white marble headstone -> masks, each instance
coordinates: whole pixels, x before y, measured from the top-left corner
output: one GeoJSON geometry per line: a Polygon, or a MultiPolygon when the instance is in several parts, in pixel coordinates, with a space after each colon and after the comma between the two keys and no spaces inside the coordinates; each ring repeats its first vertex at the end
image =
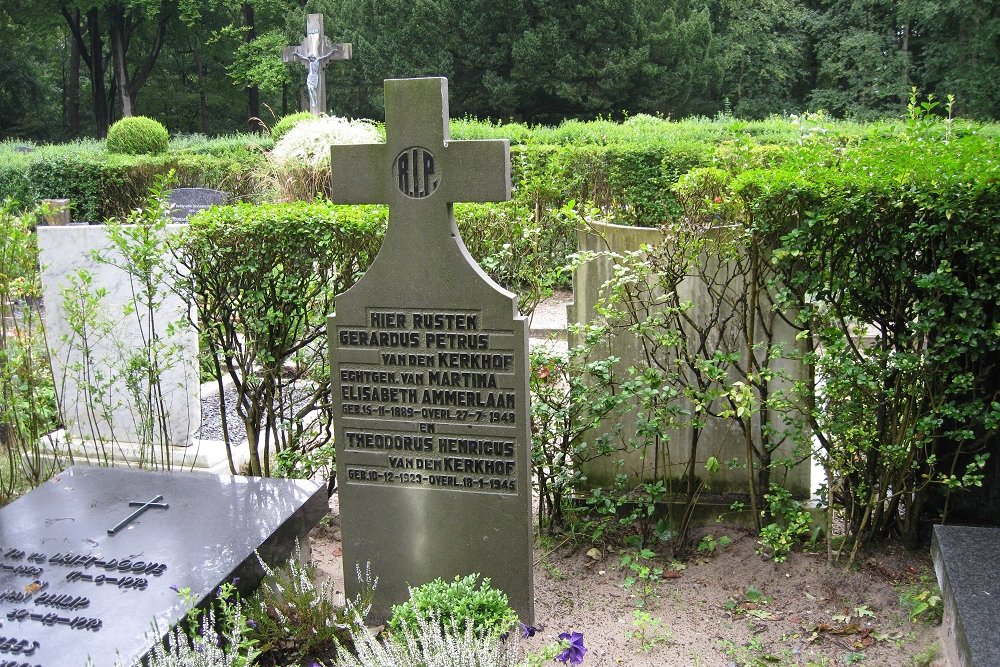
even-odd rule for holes
{"type": "MultiPolygon", "coordinates": [[[[139,424],[141,412],[120,376],[112,384],[103,401],[112,408],[107,415],[86,411],[88,376],[98,385],[118,375],[128,356],[142,350],[142,340],[149,336],[149,318],[143,313],[126,313],[125,305],[132,302],[133,287],[127,274],[115,266],[95,261],[93,252],[99,250],[114,259],[115,254],[110,250],[106,227],[102,225],[76,225],[63,227],[38,227],[46,330],[53,361],[53,370],[70,438],[94,442],[128,444],[141,442],[139,424]],[[93,276],[89,291],[108,290],[95,317],[111,326],[106,334],[95,330],[91,334],[91,368],[84,369],[79,335],[74,334],[66,315],[65,290],[71,287],[71,278],[83,269],[93,276]]],[[[187,445],[190,434],[200,425],[197,334],[189,327],[167,339],[175,357],[160,381],[167,418],[165,428],[169,445],[187,445]]],[[[187,321],[189,306],[171,292],[153,318],[157,331],[164,335],[170,322],[187,321]]],[[[166,234],[174,233],[185,226],[168,224],[166,234]]],[[[169,291],[169,285],[160,285],[160,290],[169,291]]]]}

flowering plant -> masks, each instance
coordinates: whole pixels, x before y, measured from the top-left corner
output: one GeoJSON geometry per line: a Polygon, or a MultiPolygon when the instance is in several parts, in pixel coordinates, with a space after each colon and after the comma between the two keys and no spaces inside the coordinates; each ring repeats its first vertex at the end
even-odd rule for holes
{"type": "Polygon", "coordinates": [[[330,163],[330,145],[376,143],[380,142],[380,135],[374,124],[365,120],[354,120],[333,116],[324,116],[312,121],[297,124],[278,141],[273,149],[272,156],[280,162],[297,161],[316,167],[330,163]]]}

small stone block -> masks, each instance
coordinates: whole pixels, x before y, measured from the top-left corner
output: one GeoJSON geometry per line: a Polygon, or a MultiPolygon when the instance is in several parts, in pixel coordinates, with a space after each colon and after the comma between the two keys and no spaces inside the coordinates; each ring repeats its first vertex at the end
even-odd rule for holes
{"type": "Polygon", "coordinates": [[[944,632],[945,650],[952,667],[994,667],[1000,664],[1000,646],[996,625],[1000,612],[1000,560],[997,555],[1000,544],[1000,528],[991,528],[936,525],[934,529],[931,553],[944,604],[944,632]]]}
{"type": "Polygon", "coordinates": [[[46,224],[50,226],[60,226],[70,224],[71,218],[70,199],[47,199],[42,202],[48,206],[48,212],[43,215],[46,224]]]}

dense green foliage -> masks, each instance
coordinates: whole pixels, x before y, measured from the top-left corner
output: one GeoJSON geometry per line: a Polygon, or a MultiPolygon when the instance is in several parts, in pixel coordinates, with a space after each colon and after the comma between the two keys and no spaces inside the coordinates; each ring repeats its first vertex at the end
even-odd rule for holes
{"type": "MultiPolygon", "coordinates": [[[[605,317],[604,328],[644,340],[670,363],[625,369],[601,365],[585,355],[535,357],[535,463],[545,520],[560,523],[565,500],[580,488],[579,466],[596,452],[586,446],[587,429],[631,396],[643,405],[642,433],[651,463],[660,459],[668,425],[686,422],[694,439],[708,420],[720,420],[747,440],[747,456],[735,463],[751,470],[750,507],[773,516],[784,467],[795,462],[777,450],[782,439],[806,443],[814,434],[834,485],[826,491],[854,536],[868,540],[899,531],[913,536],[927,519],[983,516],[983,507],[998,507],[995,479],[999,457],[994,454],[1000,417],[997,378],[999,277],[997,128],[954,119],[952,104],[911,98],[903,121],[860,124],[833,121],[821,114],[748,122],[725,117],[677,123],[640,115],[621,123],[571,121],[549,128],[455,121],[455,138],[508,137],[512,142],[513,200],[495,205],[455,205],[456,220],[471,251],[498,283],[521,293],[523,310],[566,276],[563,267],[578,228],[594,219],[663,227],[674,245],[622,259],[612,288],[624,295],[670,293],[620,321],[605,317]],[[745,302],[723,330],[690,319],[683,296],[668,287],[691,275],[701,275],[718,304],[745,302]],[[782,349],[764,327],[748,331],[752,303],[764,304],[759,321],[788,317],[806,350],[782,349]],[[811,375],[787,390],[774,391],[778,374],[768,362],[801,355],[811,375]],[[679,330],[693,340],[752,340],[762,356],[746,364],[722,345],[682,348],[679,330]],[[707,252],[729,260],[734,282],[699,259],[707,252]],[[765,412],[788,420],[780,434],[758,419],[765,412]],[[753,276],[754,301],[740,295],[746,276],[753,276]],[[702,232],[719,226],[731,232],[715,238],[702,232]],[[680,398],[704,409],[684,414],[680,398]]],[[[245,402],[241,416],[257,431],[261,472],[277,448],[293,452],[292,464],[326,436],[274,427],[296,422],[295,402],[282,385],[292,377],[310,378],[321,393],[327,380],[320,332],[331,294],[354,281],[373,256],[385,224],[385,208],[334,207],[321,199],[314,204],[223,207],[194,219],[188,245],[177,250],[192,276],[188,292],[200,306],[207,336],[216,336],[210,362],[217,372],[235,369],[257,402],[269,393],[275,409],[245,402]]],[[[31,200],[42,183],[63,183],[78,189],[77,200],[136,206],[127,190],[172,164],[232,164],[255,197],[268,198],[254,170],[269,140],[178,138],[160,158],[111,157],[95,142],[17,152],[12,144],[0,145],[0,188],[31,200]]],[[[632,516],[642,542],[670,534],[654,517],[656,501],[678,492],[693,504],[723,460],[661,480],[607,489],[590,499],[597,531],[632,516]]],[[[769,539],[784,551],[788,535],[779,520],[769,539]]]]}
{"type": "MultiPolygon", "coordinates": [[[[1000,175],[996,138],[981,128],[936,118],[932,102],[911,98],[908,121],[893,130],[875,124],[862,133],[847,134],[813,117],[796,145],[737,143],[717,149],[710,166],[690,170],[672,189],[680,213],[669,217],[661,245],[611,256],[614,263],[594,324],[581,333],[585,342],[619,334],[639,341],[640,363],[602,368],[576,360],[538,359],[533,384],[542,397],[558,401],[534,406],[536,452],[547,456],[546,477],[538,477],[543,498],[564,483],[579,491],[587,488],[574,473],[595,450],[576,447],[577,429],[592,423],[601,400],[611,396],[637,405],[636,436],[624,445],[641,453],[642,475],[624,469],[613,487],[592,489],[590,508],[598,517],[594,534],[615,517],[642,539],[684,535],[688,510],[669,526],[652,525],[652,512],[630,513],[626,510],[680,494],[690,508],[721,464],[750,470],[746,501],[761,520],[762,538],[775,558],[808,530],[808,519],[780,486],[785,468],[795,464],[810,441],[830,480],[823,497],[844,520],[852,560],[860,544],[892,535],[923,537],[930,523],[952,520],[994,522],[1000,502],[998,479],[1000,304],[1000,175]],[[699,434],[720,420],[746,440],[746,455],[736,460],[694,466],[699,434]],[[590,384],[569,386],[561,395],[547,388],[548,377],[570,365],[590,384]],[[667,441],[680,446],[688,468],[679,486],[668,471],[667,441]],[[804,365],[805,374],[784,376],[783,359],[804,365]],[[792,327],[794,340],[773,337],[777,323],[792,327]],[[682,285],[697,280],[696,296],[685,296],[682,285]],[[674,426],[680,426],[689,442],[677,443],[674,426]],[[782,441],[800,446],[782,456],[782,441]],[[589,397],[603,383],[609,388],[589,397]]],[[[553,523],[563,519],[557,507],[543,505],[553,523]]]]}
{"type": "Polygon", "coordinates": [[[283,117],[272,127],[270,132],[272,140],[276,143],[290,130],[301,121],[314,118],[314,117],[308,110],[287,115],[283,117]]]}
{"type": "Polygon", "coordinates": [[[416,635],[420,630],[419,620],[440,622],[446,626],[453,626],[458,633],[463,632],[470,626],[477,633],[497,635],[511,631],[517,621],[517,615],[510,606],[506,594],[491,586],[488,578],[480,580],[479,574],[457,577],[449,583],[439,578],[426,584],[410,589],[410,599],[399,605],[394,605],[391,616],[387,624],[394,634],[401,635],[405,630],[416,635]]]}
{"type": "MultiPolygon", "coordinates": [[[[237,412],[242,419],[250,445],[250,473],[268,475],[275,456],[286,449],[303,455],[331,440],[330,378],[324,334],[327,314],[333,311],[333,296],[353,285],[374,258],[384,227],[384,213],[373,207],[336,207],[327,203],[281,205],[242,205],[218,207],[193,215],[188,228],[179,238],[174,252],[184,272],[179,291],[198,308],[201,337],[215,378],[231,377],[237,392],[237,412]],[[318,411],[318,420],[305,419],[313,409],[318,411]]],[[[230,439],[225,425],[227,448],[230,439]]]]}
{"type": "Polygon", "coordinates": [[[59,461],[52,462],[44,454],[43,447],[48,441],[46,435],[56,428],[59,421],[55,386],[52,377],[42,320],[41,285],[38,269],[37,236],[31,231],[40,211],[29,210],[16,214],[6,205],[0,205],[0,507],[25,490],[44,481],[54,471],[59,469],[59,461]]]}
{"type": "Polygon", "coordinates": [[[258,185],[253,172],[264,160],[260,144],[245,142],[239,136],[220,140],[195,142],[190,138],[172,142],[168,153],[159,155],[119,155],[106,151],[102,142],[84,141],[66,145],[32,147],[32,152],[18,152],[14,143],[0,143],[0,200],[11,199],[21,206],[30,206],[51,198],[70,198],[75,220],[98,221],[124,216],[143,204],[156,177],[174,171],[176,186],[218,188],[230,193],[230,200],[252,200],[257,198],[258,185]]]}
{"type": "Polygon", "coordinates": [[[106,141],[106,148],[109,153],[132,155],[153,155],[162,153],[167,150],[169,136],[165,127],[156,120],[141,116],[134,116],[121,119],[112,125],[109,129],[106,141]]]}
{"type": "Polygon", "coordinates": [[[380,118],[383,79],[433,74],[450,78],[452,114],[551,123],[564,119],[642,113],[680,117],[730,112],[744,118],[822,109],[836,115],[869,118],[902,110],[911,85],[940,97],[953,92],[963,116],[987,119],[1000,114],[1000,7],[990,0],[907,0],[770,0],[753,4],[731,0],[440,0],[430,4],[396,0],[357,2],[272,0],[162,3],[145,0],[41,0],[29,3],[0,2],[0,136],[55,141],[84,136],[103,137],[112,120],[139,112],[162,121],[172,133],[219,133],[261,128],[300,108],[306,74],[302,65],[281,63],[281,47],[302,41],[306,13],[324,13],[328,38],[353,43],[354,60],[327,66],[327,109],[339,115],[380,118]]]}

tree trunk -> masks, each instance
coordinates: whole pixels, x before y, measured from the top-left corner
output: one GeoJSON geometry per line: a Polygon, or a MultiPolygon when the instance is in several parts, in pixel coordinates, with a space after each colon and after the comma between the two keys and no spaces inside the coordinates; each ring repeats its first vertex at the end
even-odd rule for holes
{"type": "Polygon", "coordinates": [[[199,39],[196,38],[192,43],[194,62],[195,60],[196,70],[199,101],[199,112],[201,132],[208,135],[208,120],[205,79],[204,66],[199,44],[199,39]]]}
{"type": "MultiPolygon", "coordinates": [[[[251,131],[261,132],[261,124],[258,119],[260,118],[260,108],[259,89],[255,86],[251,86],[247,88],[247,107],[248,121],[251,131]]],[[[250,43],[256,38],[254,9],[251,3],[247,2],[242,5],[245,26],[247,29],[244,36],[245,43],[250,43]]]]}
{"type": "MultiPolygon", "coordinates": [[[[70,54],[69,71],[67,85],[67,125],[69,136],[74,138],[78,137],[80,129],[80,73],[81,53],[79,43],[75,38],[70,40],[70,54]]],[[[79,9],[73,11],[73,19],[79,26],[80,16],[79,9]]]]}
{"type": "Polygon", "coordinates": [[[95,122],[95,132],[98,139],[106,138],[109,122],[107,96],[104,78],[103,43],[98,11],[96,8],[88,11],[87,17],[90,36],[90,72],[95,122]]]}
{"type": "Polygon", "coordinates": [[[119,4],[113,4],[108,8],[112,57],[114,72],[114,80],[121,103],[122,117],[128,117],[134,115],[134,102],[131,92],[131,88],[127,69],[124,8],[119,4]]]}
{"type": "Polygon", "coordinates": [[[910,89],[910,66],[911,56],[910,52],[911,20],[908,16],[902,28],[902,92],[904,101],[910,89]]]}

